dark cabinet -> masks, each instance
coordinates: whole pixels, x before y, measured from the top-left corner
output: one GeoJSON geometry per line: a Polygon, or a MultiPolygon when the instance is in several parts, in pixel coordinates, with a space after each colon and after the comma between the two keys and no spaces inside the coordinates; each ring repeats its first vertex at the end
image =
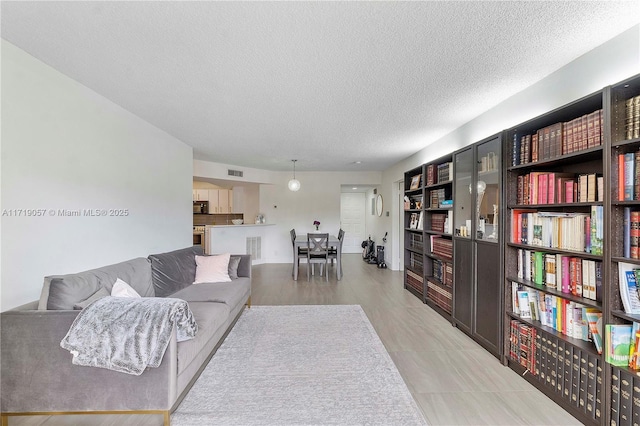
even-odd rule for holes
{"type": "Polygon", "coordinates": [[[500,212],[503,197],[501,181],[502,171],[502,135],[498,134],[459,151],[454,155],[455,171],[455,192],[454,266],[456,280],[453,317],[456,324],[497,357],[502,357],[502,298],[503,266],[501,253],[500,234],[502,216],[500,212]]]}

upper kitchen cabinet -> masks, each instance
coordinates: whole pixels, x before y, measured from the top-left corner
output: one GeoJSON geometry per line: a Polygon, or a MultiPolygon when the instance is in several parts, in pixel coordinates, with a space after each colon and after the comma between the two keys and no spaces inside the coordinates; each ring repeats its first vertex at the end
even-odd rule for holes
{"type": "Polygon", "coordinates": [[[209,201],[209,191],[205,189],[193,189],[192,192],[193,197],[193,201],[209,201]]]}
{"type": "Polygon", "coordinates": [[[209,212],[210,214],[227,213],[231,213],[233,204],[233,191],[226,189],[208,189],[209,212]]]}

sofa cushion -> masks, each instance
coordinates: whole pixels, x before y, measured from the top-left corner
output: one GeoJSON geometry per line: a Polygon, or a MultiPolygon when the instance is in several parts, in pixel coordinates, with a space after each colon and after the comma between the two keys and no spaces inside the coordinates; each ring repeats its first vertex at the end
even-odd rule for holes
{"type": "Polygon", "coordinates": [[[49,276],[45,278],[38,309],[47,310],[49,303],[49,299],[52,298],[52,306],[60,306],[53,309],[72,309],[75,304],[86,299],[101,288],[105,288],[110,293],[114,284],[118,278],[125,281],[143,297],[151,297],[155,296],[151,275],[151,269],[149,261],[144,258],[137,258],[123,262],[73,274],[49,276]],[[52,294],[51,282],[55,279],[61,280],[55,287],[52,294]]]}
{"type": "Polygon", "coordinates": [[[195,255],[202,255],[202,246],[194,246],[165,253],[151,255],[148,257],[151,263],[153,285],[156,297],[166,297],[187,286],[192,285],[195,279],[196,266],[195,255]]]}
{"type": "Polygon", "coordinates": [[[231,256],[229,262],[228,271],[229,277],[233,280],[237,279],[238,277],[238,268],[241,258],[238,256],[231,256]]]}
{"type": "Polygon", "coordinates": [[[196,274],[193,284],[197,284],[211,282],[227,282],[231,281],[229,274],[230,253],[212,256],[195,256],[196,266],[196,274]]]}
{"type": "Polygon", "coordinates": [[[47,310],[73,310],[75,304],[83,301],[97,292],[100,288],[98,283],[89,281],[82,278],[76,279],[54,278],[50,282],[49,295],[46,308],[47,310]]]}
{"type": "Polygon", "coordinates": [[[242,299],[250,293],[251,287],[251,282],[249,278],[239,278],[230,282],[216,283],[207,283],[195,284],[185,288],[171,295],[170,297],[182,299],[188,302],[215,302],[227,304],[232,308],[241,303],[242,299]]]}
{"type": "Polygon", "coordinates": [[[190,302],[189,307],[198,325],[198,332],[193,340],[192,339],[178,343],[178,374],[188,367],[199,354],[205,345],[217,331],[227,323],[230,312],[230,308],[225,304],[221,303],[201,302],[190,302]]]}
{"type": "Polygon", "coordinates": [[[93,302],[102,298],[110,296],[109,292],[105,289],[104,288],[100,288],[99,290],[86,299],[80,302],[76,303],[73,307],[73,309],[77,310],[81,310],[85,308],[90,304],[93,302]]]}

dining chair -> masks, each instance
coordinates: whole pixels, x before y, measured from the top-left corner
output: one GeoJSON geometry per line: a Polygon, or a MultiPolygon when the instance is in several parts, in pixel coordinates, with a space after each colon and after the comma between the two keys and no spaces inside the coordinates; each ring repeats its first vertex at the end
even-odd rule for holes
{"type": "MultiPolygon", "coordinates": [[[[333,264],[336,259],[337,259],[338,247],[334,246],[330,246],[329,249],[329,259],[333,264]]],[[[342,246],[342,242],[345,232],[344,230],[340,229],[339,230],[338,235],[339,245],[342,246]]]]}
{"type": "Polygon", "coordinates": [[[310,282],[311,270],[314,264],[321,264],[320,277],[324,268],[326,280],[328,281],[328,262],[329,248],[328,244],[329,238],[329,233],[308,233],[307,236],[308,244],[307,261],[308,265],[307,270],[308,279],[310,282]]]}
{"type": "MultiPolygon", "coordinates": [[[[342,252],[342,248],[344,239],[345,231],[340,228],[338,235],[338,241],[339,239],[338,247],[331,247],[329,250],[328,258],[331,264],[337,261],[338,257],[342,252]]],[[[340,262],[340,270],[335,272],[337,277],[342,277],[342,262],[340,262]]]]}
{"type": "MultiPolygon", "coordinates": [[[[308,249],[305,247],[299,247],[297,248],[298,252],[298,269],[299,271],[300,260],[302,259],[306,259],[307,257],[307,253],[308,249]]],[[[296,238],[296,234],[295,229],[291,229],[290,232],[292,244],[293,256],[293,262],[295,262],[295,256],[296,246],[295,242],[296,238]]],[[[295,263],[292,268],[292,276],[296,275],[295,274],[295,263]]]]}

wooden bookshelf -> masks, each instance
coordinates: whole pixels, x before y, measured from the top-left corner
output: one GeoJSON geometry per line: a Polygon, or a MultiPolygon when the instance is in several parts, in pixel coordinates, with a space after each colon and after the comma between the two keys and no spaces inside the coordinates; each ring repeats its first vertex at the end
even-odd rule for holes
{"type": "Polygon", "coordinates": [[[404,195],[405,199],[404,212],[404,267],[405,271],[404,282],[405,289],[417,297],[424,302],[425,293],[424,276],[425,271],[424,268],[425,241],[423,229],[417,227],[421,214],[424,222],[425,178],[425,166],[420,166],[404,173],[404,195]]]}
{"type": "Polygon", "coordinates": [[[524,367],[530,372],[530,382],[585,424],[602,424],[606,416],[602,402],[606,393],[602,388],[596,396],[595,379],[603,383],[604,357],[600,355],[591,341],[581,319],[587,308],[603,312],[603,301],[587,290],[596,284],[595,274],[589,274],[586,265],[598,266],[604,293],[606,263],[604,234],[608,215],[606,210],[608,173],[605,163],[607,141],[604,120],[607,111],[604,91],[600,91],[510,129],[506,131],[505,146],[507,162],[505,186],[507,192],[505,262],[505,310],[504,343],[505,363],[520,373],[524,367]],[[517,300],[521,293],[537,300],[542,319],[522,318],[518,313],[522,303],[517,300]],[[531,338],[530,333],[542,340],[524,356],[536,358],[536,366],[523,364],[523,353],[515,353],[511,345],[531,338]],[[564,374],[572,373],[572,381],[557,383],[560,374],[564,374]],[[578,138],[567,132],[568,123],[572,123],[578,138]],[[556,363],[561,356],[565,366],[562,370],[556,363]],[[561,354],[560,348],[569,349],[570,356],[561,354]],[[547,128],[557,129],[555,133],[545,134],[547,128]],[[571,270],[560,271],[563,265],[566,270],[572,259],[571,270]],[[538,154],[537,158],[530,153],[535,149],[538,154]],[[578,246],[584,250],[567,249],[578,246]],[[592,385],[587,393],[587,381],[592,385]],[[538,143],[537,148],[526,144],[538,143]],[[597,188],[597,177],[602,180],[597,188]],[[533,261],[534,253],[540,255],[533,261]]]}

